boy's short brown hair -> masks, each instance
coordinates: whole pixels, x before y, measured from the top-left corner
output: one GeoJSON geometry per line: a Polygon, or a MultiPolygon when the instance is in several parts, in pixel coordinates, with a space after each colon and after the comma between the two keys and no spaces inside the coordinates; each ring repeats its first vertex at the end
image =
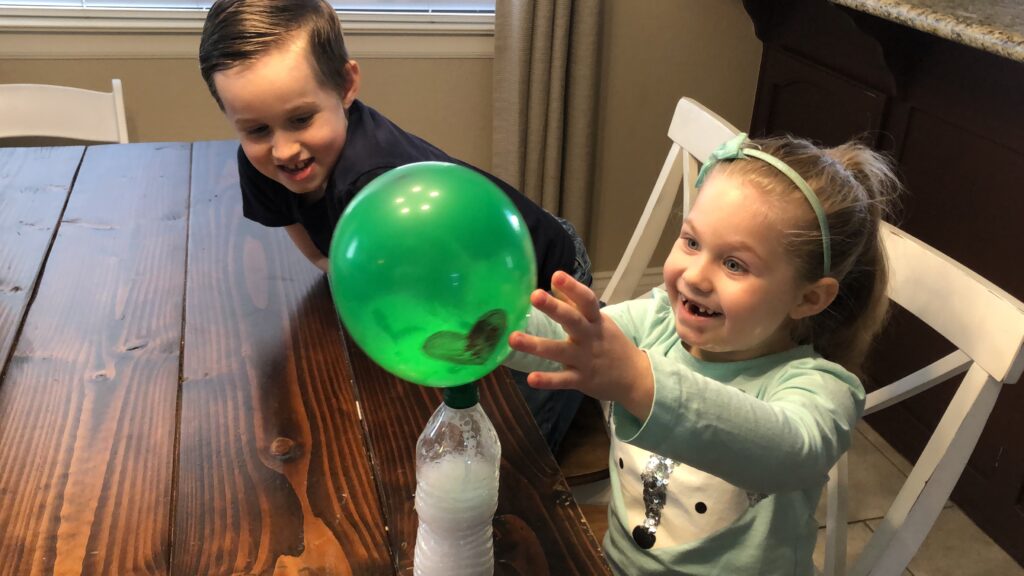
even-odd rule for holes
{"type": "Polygon", "coordinates": [[[339,20],[332,6],[323,0],[217,0],[211,7],[204,24],[199,49],[199,58],[201,73],[212,95],[223,111],[224,107],[212,79],[215,73],[256,59],[288,38],[293,32],[302,31],[306,33],[316,75],[322,85],[342,95],[347,92],[348,84],[345,67],[348,57],[339,20]]]}

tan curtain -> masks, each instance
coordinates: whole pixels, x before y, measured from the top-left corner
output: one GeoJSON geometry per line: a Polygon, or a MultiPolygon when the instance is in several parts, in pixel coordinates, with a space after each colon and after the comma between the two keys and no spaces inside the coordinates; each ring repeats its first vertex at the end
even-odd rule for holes
{"type": "Polygon", "coordinates": [[[496,0],[492,171],[549,211],[571,221],[583,238],[587,238],[594,171],[600,25],[602,0],[496,0]]]}

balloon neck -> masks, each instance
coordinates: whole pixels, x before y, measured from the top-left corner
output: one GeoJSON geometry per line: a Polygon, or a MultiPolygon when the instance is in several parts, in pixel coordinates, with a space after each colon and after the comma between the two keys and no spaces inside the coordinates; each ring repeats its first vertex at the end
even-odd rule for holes
{"type": "Polygon", "coordinates": [[[477,381],[472,383],[445,388],[443,390],[443,402],[449,407],[455,409],[462,409],[469,408],[479,403],[479,393],[477,381]]]}

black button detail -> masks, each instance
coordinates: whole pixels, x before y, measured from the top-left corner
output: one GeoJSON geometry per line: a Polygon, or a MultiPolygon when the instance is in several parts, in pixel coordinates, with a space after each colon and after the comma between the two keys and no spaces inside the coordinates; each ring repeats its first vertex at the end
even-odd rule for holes
{"type": "Polygon", "coordinates": [[[695,506],[696,513],[703,514],[707,511],[707,506],[705,503],[701,502],[697,502],[695,506]]]}
{"type": "Polygon", "coordinates": [[[650,549],[654,544],[656,539],[655,535],[651,534],[644,526],[638,525],[633,529],[632,536],[636,544],[643,549],[650,549]]]}
{"type": "Polygon", "coordinates": [[[620,469],[624,469],[624,463],[621,457],[618,461],[620,469]]]}

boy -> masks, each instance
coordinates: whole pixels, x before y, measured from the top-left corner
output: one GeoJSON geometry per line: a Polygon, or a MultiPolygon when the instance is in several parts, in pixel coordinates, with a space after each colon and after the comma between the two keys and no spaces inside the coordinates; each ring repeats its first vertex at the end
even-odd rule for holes
{"type": "MultiPolygon", "coordinates": [[[[348,57],[335,9],[322,0],[221,0],[213,4],[204,24],[199,53],[201,72],[212,95],[240,137],[238,160],[244,216],[267,226],[283,227],[300,252],[321,270],[327,270],[327,254],[333,229],[348,203],[370,180],[395,167],[419,161],[444,161],[466,165],[423,140],[403,130],[357,99],[361,80],[358,63],[348,57]]],[[[589,286],[591,279],[587,253],[571,224],[548,213],[506,183],[481,171],[508,195],[522,215],[530,231],[535,250],[540,288],[550,291],[550,279],[556,270],[564,270],[589,286]]],[[[555,450],[582,397],[573,392],[536,391],[525,385],[525,375],[514,375],[551,448],[555,450]]]]}

